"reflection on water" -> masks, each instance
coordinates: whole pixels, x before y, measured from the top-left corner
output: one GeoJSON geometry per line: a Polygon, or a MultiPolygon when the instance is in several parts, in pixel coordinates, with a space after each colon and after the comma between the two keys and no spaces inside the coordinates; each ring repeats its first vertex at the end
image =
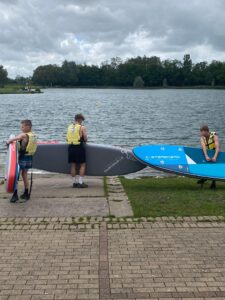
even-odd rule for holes
{"type": "MultiPolygon", "coordinates": [[[[199,146],[199,127],[204,123],[208,123],[212,129],[218,132],[221,139],[225,138],[225,91],[221,90],[144,90],[100,89],[48,89],[42,94],[14,95],[0,95],[0,123],[1,127],[0,134],[0,147],[1,155],[0,160],[1,168],[4,161],[4,155],[5,151],[4,142],[10,134],[17,134],[19,130],[19,120],[27,118],[33,119],[34,130],[39,136],[39,140],[55,140],[64,141],[68,124],[72,121],[75,113],[82,112],[86,118],[85,124],[88,129],[90,142],[124,146],[130,148],[142,144],[158,144],[162,143],[177,144],[192,146],[199,146]]],[[[150,173],[145,170],[143,174],[150,173]]]]}

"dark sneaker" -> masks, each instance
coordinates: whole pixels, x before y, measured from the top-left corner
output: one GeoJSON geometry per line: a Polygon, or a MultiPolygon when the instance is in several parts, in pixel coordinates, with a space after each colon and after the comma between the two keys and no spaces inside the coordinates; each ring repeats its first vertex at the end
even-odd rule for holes
{"type": "Polygon", "coordinates": [[[78,184],[78,188],[87,188],[89,186],[87,184],[83,183],[82,184],[78,184]]]}
{"type": "Polygon", "coordinates": [[[29,198],[29,194],[25,193],[23,193],[20,197],[20,199],[25,200],[25,201],[29,200],[30,196],[29,198]]]}
{"type": "Polygon", "coordinates": [[[214,181],[212,181],[212,183],[210,187],[210,189],[214,189],[215,191],[216,187],[216,182],[214,181]]]}
{"type": "Polygon", "coordinates": [[[73,183],[73,188],[77,188],[78,187],[78,183],[73,183]]]}
{"type": "Polygon", "coordinates": [[[11,203],[14,203],[19,200],[18,194],[16,193],[15,192],[10,200],[11,203]]]}

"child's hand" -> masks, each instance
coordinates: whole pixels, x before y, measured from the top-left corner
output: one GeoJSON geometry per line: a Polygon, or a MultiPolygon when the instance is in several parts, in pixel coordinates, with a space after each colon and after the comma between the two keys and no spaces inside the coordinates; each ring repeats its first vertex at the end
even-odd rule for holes
{"type": "Polygon", "coordinates": [[[6,144],[8,145],[13,142],[9,139],[9,140],[6,141],[6,144]]]}
{"type": "Polygon", "coordinates": [[[211,158],[209,156],[207,156],[205,157],[206,161],[209,161],[207,162],[211,161],[211,158]]]}

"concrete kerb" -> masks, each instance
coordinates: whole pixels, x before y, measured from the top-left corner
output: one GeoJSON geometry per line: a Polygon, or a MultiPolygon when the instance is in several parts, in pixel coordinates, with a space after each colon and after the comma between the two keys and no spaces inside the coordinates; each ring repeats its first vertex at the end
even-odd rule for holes
{"type": "Polygon", "coordinates": [[[106,178],[107,190],[107,195],[109,206],[110,215],[112,216],[121,217],[125,216],[128,217],[132,217],[133,215],[132,207],[131,206],[127,195],[118,177],[108,177],[106,178]]]}
{"type": "Polygon", "coordinates": [[[52,230],[75,230],[98,229],[101,223],[106,222],[108,229],[123,229],[130,228],[128,229],[155,228],[208,228],[225,227],[225,218],[221,216],[201,216],[199,217],[179,217],[177,218],[173,217],[141,218],[136,218],[126,217],[122,218],[106,217],[97,217],[63,218],[53,217],[55,218],[0,218],[0,230],[21,230],[19,229],[28,230],[37,229],[41,230],[45,229],[52,230]]]}

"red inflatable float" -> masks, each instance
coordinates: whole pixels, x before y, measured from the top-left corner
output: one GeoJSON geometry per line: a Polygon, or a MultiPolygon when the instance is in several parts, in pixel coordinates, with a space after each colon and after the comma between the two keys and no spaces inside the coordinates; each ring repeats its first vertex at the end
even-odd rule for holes
{"type": "Polygon", "coordinates": [[[8,149],[6,161],[5,170],[5,184],[6,192],[11,193],[13,193],[15,190],[17,186],[17,183],[19,174],[18,155],[18,147],[17,142],[12,142],[14,143],[9,144],[8,149]]]}

